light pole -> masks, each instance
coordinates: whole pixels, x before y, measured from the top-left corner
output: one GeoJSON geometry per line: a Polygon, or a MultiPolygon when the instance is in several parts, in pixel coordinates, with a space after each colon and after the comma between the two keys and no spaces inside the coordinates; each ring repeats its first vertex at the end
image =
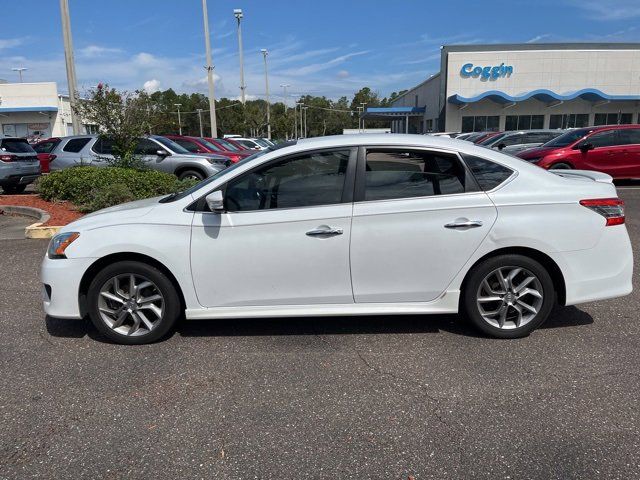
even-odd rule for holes
{"type": "Polygon", "coordinates": [[[266,97],[267,107],[266,105],[267,111],[267,138],[271,141],[271,134],[270,111],[270,101],[269,92],[268,69],[267,63],[268,49],[261,49],[261,53],[263,54],[265,75],[266,97]]]}
{"type": "Polygon", "coordinates": [[[181,118],[180,107],[183,105],[179,103],[176,103],[173,105],[177,107],[177,111],[179,127],[179,135],[183,136],[182,135],[182,131],[181,118]]]}
{"type": "MultiPolygon", "coordinates": [[[[290,87],[290,84],[279,84],[281,85],[279,86],[283,88],[283,98],[284,112],[285,118],[286,120],[287,110],[287,88],[290,87]]],[[[288,139],[288,131],[286,135],[288,139]]]]}
{"type": "MultiPolygon", "coordinates": [[[[295,127],[295,139],[299,139],[298,124],[298,106],[302,106],[302,102],[296,102],[295,105],[294,115],[295,127]]],[[[300,124],[300,133],[302,129],[302,124],[300,124]]]]}
{"type": "Polygon", "coordinates": [[[365,126],[365,122],[364,115],[366,107],[367,104],[365,102],[361,102],[362,110],[362,115],[361,113],[362,119],[362,130],[364,134],[365,126]]]}
{"type": "MultiPolygon", "coordinates": [[[[202,0],[204,27],[205,38],[206,56],[207,65],[204,67],[207,71],[209,105],[211,129],[211,136],[216,139],[217,136],[217,125],[215,101],[215,95],[213,75],[213,70],[210,39],[207,6],[207,0],[202,0]]],[[[202,135],[202,124],[200,119],[201,137],[202,135]]]]}
{"type": "Polygon", "coordinates": [[[241,9],[234,9],[234,15],[237,20],[237,26],[238,44],[239,50],[240,72],[240,76],[241,102],[244,106],[245,102],[245,91],[246,87],[244,83],[244,77],[243,54],[242,38],[241,25],[241,20],[243,17],[243,13],[241,9]]]}
{"type": "Polygon", "coordinates": [[[304,137],[303,136],[303,111],[304,103],[302,102],[300,102],[300,134],[301,138],[306,138],[304,137]]]}
{"type": "Polygon", "coordinates": [[[197,109],[198,116],[199,122],[200,132],[200,136],[201,138],[204,137],[203,131],[202,116],[202,109],[197,109]]]}
{"type": "Polygon", "coordinates": [[[18,72],[19,74],[19,80],[21,84],[23,81],[23,71],[25,71],[28,69],[24,67],[19,67],[17,68],[12,68],[12,71],[18,72]]]}
{"type": "Polygon", "coordinates": [[[74,135],[81,135],[81,124],[79,119],[76,114],[77,89],[76,88],[77,83],[76,78],[72,39],[70,23],[70,17],[69,13],[68,0],[60,0],[60,4],[62,24],[63,39],[65,54],[65,58],[71,113],[72,126],[74,135]]]}

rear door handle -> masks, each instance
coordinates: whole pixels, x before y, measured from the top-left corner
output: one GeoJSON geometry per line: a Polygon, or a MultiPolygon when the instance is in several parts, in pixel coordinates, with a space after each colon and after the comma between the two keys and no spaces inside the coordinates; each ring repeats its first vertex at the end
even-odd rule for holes
{"type": "Polygon", "coordinates": [[[334,228],[327,226],[323,225],[313,230],[306,232],[306,236],[317,236],[322,237],[322,236],[326,237],[339,235],[343,235],[343,228],[334,228]]]}
{"type": "Polygon", "coordinates": [[[455,229],[462,228],[475,228],[483,226],[483,222],[478,220],[472,221],[473,220],[468,220],[466,221],[458,221],[450,223],[444,225],[445,228],[455,229]]]}

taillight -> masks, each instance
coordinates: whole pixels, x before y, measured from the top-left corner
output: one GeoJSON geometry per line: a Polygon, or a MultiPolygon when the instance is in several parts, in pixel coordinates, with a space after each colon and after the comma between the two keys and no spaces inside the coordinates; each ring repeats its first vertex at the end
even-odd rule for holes
{"type": "Polygon", "coordinates": [[[602,199],[593,199],[581,200],[579,203],[584,206],[603,216],[606,220],[606,226],[620,225],[625,223],[624,202],[618,198],[606,198],[602,199]]]}
{"type": "Polygon", "coordinates": [[[11,162],[17,160],[18,157],[15,155],[11,155],[3,154],[1,155],[0,156],[0,160],[6,162],[11,162]]]}

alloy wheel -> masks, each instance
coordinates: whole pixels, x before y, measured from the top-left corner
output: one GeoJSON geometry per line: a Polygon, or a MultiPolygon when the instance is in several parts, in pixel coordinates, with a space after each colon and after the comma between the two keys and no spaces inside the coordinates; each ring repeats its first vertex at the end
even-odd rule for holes
{"type": "Polygon", "coordinates": [[[476,302],[479,312],[485,321],[492,326],[501,329],[513,329],[522,327],[533,320],[541,309],[543,302],[543,290],[542,285],[538,277],[524,267],[508,266],[494,270],[486,276],[480,284],[476,296],[476,302]]]}
{"type": "Polygon", "coordinates": [[[141,275],[130,273],[117,275],[107,280],[101,288],[99,293],[98,308],[101,320],[112,330],[124,336],[138,336],[148,334],[161,323],[165,310],[164,298],[160,290],[152,281],[141,275]]]}

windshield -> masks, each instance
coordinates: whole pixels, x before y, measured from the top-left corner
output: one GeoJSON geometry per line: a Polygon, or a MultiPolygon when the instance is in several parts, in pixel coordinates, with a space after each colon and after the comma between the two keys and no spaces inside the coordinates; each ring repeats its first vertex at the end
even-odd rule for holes
{"type": "Polygon", "coordinates": [[[593,128],[583,128],[569,131],[544,144],[543,143],[543,147],[565,147],[574,143],[578,140],[582,138],[593,131],[593,128]]]}
{"type": "Polygon", "coordinates": [[[12,153],[36,153],[35,151],[27,141],[23,139],[3,139],[1,142],[0,150],[12,153]]]}
{"type": "Polygon", "coordinates": [[[264,147],[268,147],[273,145],[270,144],[265,140],[261,138],[258,138],[254,139],[255,142],[264,147]]]}
{"type": "Polygon", "coordinates": [[[175,142],[165,137],[157,136],[151,137],[151,138],[166,147],[171,151],[175,153],[184,154],[192,154],[189,151],[175,142]]]}
{"type": "Polygon", "coordinates": [[[230,142],[224,139],[217,139],[216,141],[229,151],[237,152],[241,151],[240,150],[237,146],[230,142]]]}

